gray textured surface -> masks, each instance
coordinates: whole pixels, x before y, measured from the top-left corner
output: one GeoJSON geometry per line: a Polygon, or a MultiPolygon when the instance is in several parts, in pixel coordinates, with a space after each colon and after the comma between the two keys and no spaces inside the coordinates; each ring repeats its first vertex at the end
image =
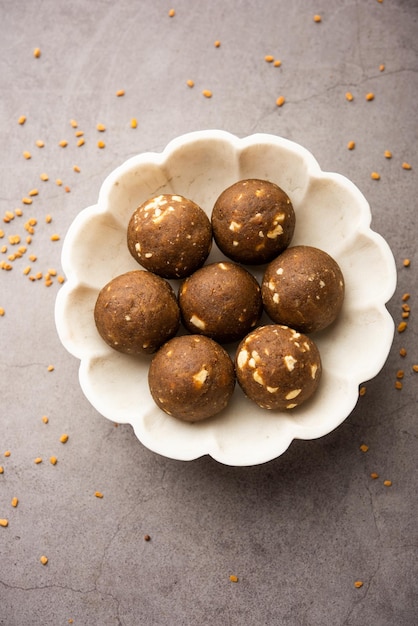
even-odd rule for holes
{"type": "Polygon", "coordinates": [[[22,207],[24,215],[0,226],[3,231],[1,262],[15,249],[8,235],[27,235],[23,225],[31,216],[38,219],[35,236],[24,257],[12,262],[13,271],[0,271],[0,338],[0,505],[0,518],[8,518],[9,526],[0,528],[0,624],[10,626],[75,624],[108,626],[165,625],[413,626],[418,620],[417,433],[416,411],[418,376],[410,369],[418,360],[416,311],[418,124],[418,7],[415,0],[331,0],[314,4],[296,0],[175,2],[176,17],[168,18],[169,3],[153,1],[0,1],[0,121],[1,215],[22,207]],[[280,459],[253,468],[230,468],[205,457],[187,464],[159,457],[140,445],[129,426],[115,426],[92,410],[78,386],[78,362],[63,349],[55,333],[53,313],[58,283],[45,288],[43,279],[32,283],[22,270],[31,264],[33,273],[59,268],[62,238],[78,211],[96,201],[102,179],[127,158],[142,151],[160,150],[176,135],[203,128],[222,128],[243,137],[254,132],[269,132],[291,138],[311,150],[324,170],[338,171],[353,180],[372,204],[373,226],[392,247],[398,269],[398,287],[389,307],[397,324],[401,318],[401,294],[411,291],[409,327],[403,335],[395,334],[393,349],[381,373],[367,384],[367,393],[343,425],[322,440],[294,443],[280,459]],[[86,144],[76,147],[71,117],[84,129],[86,144]],[[33,188],[40,189],[31,206],[23,206],[21,200],[33,188]],[[283,60],[279,69],[264,62],[265,53],[283,60]],[[396,371],[404,368],[403,390],[395,390],[396,371]],[[107,126],[102,138],[95,128],[99,121],[107,126]],[[287,98],[282,109],[274,104],[280,94],[287,98]],[[210,101],[201,95],[202,88],[214,91],[210,101]],[[50,174],[48,183],[38,180],[42,170],[50,174]],[[378,183],[369,177],[374,169],[382,175],[378,183]],[[138,118],[138,129],[129,128],[130,117],[138,118]],[[398,355],[401,345],[409,350],[404,360],[398,355]],[[64,431],[70,435],[65,445],[58,440],[64,431]],[[410,172],[401,168],[403,160],[413,164],[410,172]],[[50,559],[45,567],[38,561],[43,553],[50,559]],[[53,232],[61,234],[60,242],[49,241],[53,232]],[[38,60],[32,56],[35,46],[43,52],[38,60]],[[21,114],[28,117],[23,127],[16,122],[21,114]],[[105,150],[96,148],[99,137],[106,142],[105,150]],[[24,160],[22,150],[30,150],[33,159],[24,160]],[[59,458],[56,467],[48,462],[51,454],[59,458]],[[313,13],[322,15],[322,23],[313,23],[313,13]],[[194,90],[185,85],[187,78],[195,79],[194,90]],[[367,92],[376,94],[372,103],[364,100],[367,92]],[[57,145],[62,138],[70,142],[64,150],[57,145]],[[9,504],[13,496],[20,498],[16,509],[9,504]],[[121,87],[127,91],[122,99],[114,95],[121,87]],[[355,151],[346,150],[350,139],[356,142],[355,151]],[[411,258],[411,268],[401,266],[405,257],[411,258]],[[348,90],[355,96],[350,104],[344,97],[348,90]],[[229,582],[230,573],[240,577],[237,584],[229,582]],[[384,150],[392,150],[393,159],[384,159],[384,150]],[[46,143],[41,150],[34,145],[38,138],[46,143]],[[367,454],[358,449],[363,443],[370,445],[367,454]],[[29,253],[39,258],[30,264],[29,253]]]}

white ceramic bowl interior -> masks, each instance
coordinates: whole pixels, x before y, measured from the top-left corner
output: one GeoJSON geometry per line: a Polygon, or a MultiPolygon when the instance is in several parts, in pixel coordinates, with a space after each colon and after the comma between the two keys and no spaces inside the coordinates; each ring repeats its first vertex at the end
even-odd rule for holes
{"type": "MultiPolygon", "coordinates": [[[[239,466],[263,463],[281,455],[295,438],[308,440],[320,437],[332,431],[350,414],[357,402],[359,385],[377,375],[386,360],[393,339],[394,323],[385,306],[396,288],[396,271],[393,256],[385,240],[370,228],[371,214],[368,202],[355,185],[341,175],[323,172],[310,152],[294,142],[268,134],[255,134],[242,139],[223,131],[211,130],[186,134],[170,142],[162,153],[146,153],[133,157],[112,172],[102,184],[97,204],[81,211],[72,223],[63,244],[62,263],[67,280],[57,295],[55,314],[57,330],[64,347],[80,361],[79,379],[84,394],[96,410],[112,421],[131,424],[139,440],[150,449],[162,455],[179,460],[191,460],[207,454],[225,464],[239,466]],[[291,245],[312,245],[327,251],[340,265],[346,281],[346,296],[340,316],[329,328],[313,336],[321,353],[323,372],[320,386],[313,398],[297,409],[284,413],[263,410],[246,398],[237,385],[231,402],[225,411],[201,423],[185,423],[165,414],[154,404],[148,388],[147,375],[151,357],[135,358],[118,353],[105,344],[96,330],[93,311],[98,292],[112,278],[127,271],[141,268],[129,253],[126,242],[126,230],[131,213],[147,199],[163,193],[181,194],[195,201],[210,215],[215,200],[226,187],[243,178],[259,178],[276,182],[289,196],[296,212],[296,227],[291,245]]],[[[208,262],[225,259],[214,244],[208,262]]],[[[260,281],[263,269],[251,270],[260,281]]]]}

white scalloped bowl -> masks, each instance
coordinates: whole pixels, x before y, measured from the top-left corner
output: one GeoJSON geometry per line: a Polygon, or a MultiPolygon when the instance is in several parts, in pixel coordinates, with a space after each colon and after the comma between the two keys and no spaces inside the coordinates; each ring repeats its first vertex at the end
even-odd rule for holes
{"type": "MultiPolygon", "coordinates": [[[[314,157],[299,144],[271,135],[259,133],[242,139],[223,131],[211,130],[189,133],[171,141],[162,153],[145,153],[131,158],[111,173],[102,184],[97,204],[81,211],[72,223],[63,244],[62,263],[67,280],[58,293],[55,311],[56,325],[61,342],[70,353],[80,360],[79,379],[84,394],[96,410],[112,421],[131,424],[139,440],[148,448],[167,457],[180,460],[191,460],[206,454],[227,465],[244,466],[259,464],[280,456],[294,439],[314,439],[329,433],[344,421],[356,405],[359,385],[377,375],[386,360],[393,340],[394,323],[385,306],[396,287],[396,271],[393,256],[385,240],[370,228],[371,214],[368,203],[356,186],[340,174],[322,172],[314,157]],[[146,199],[164,193],[181,194],[195,201],[210,215],[215,200],[226,187],[243,178],[259,178],[273,181],[287,192],[295,209],[296,227],[291,245],[306,244],[323,249],[335,258],[343,272],[346,284],[345,300],[338,320],[327,329],[313,336],[321,353],[323,373],[319,388],[314,397],[297,409],[286,413],[263,410],[246,398],[238,386],[228,407],[214,418],[198,423],[184,423],[163,413],[154,403],[149,392],[147,379],[150,357],[136,358],[118,353],[106,345],[96,330],[93,314],[94,304],[101,287],[117,275],[140,267],[130,254],[126,242],[126,230],[131,213],[146,199]]],[[[224,258],[214,244],[208,263],[224,258]]],[[[260,281],[262,268],[252,272],[260,281]]]]}

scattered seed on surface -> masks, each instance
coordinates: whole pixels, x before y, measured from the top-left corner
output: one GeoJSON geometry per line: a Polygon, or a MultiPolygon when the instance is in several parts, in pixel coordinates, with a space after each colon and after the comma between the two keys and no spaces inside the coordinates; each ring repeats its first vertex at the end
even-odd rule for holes
{"type": "Polygon", "coordinates": [[[229,577],[229,580],[234,583],[237,583],[239,579],[238,578],[236,575],[232,575],[232,573],[229,577]]]}
{"type": "Polygon", "coordinates": [[[70,121],[70,126],[71,124],[72,128],[77,128],[78,126],[78,124],[76,120],[72,119],[70,121]]]}
{"type": "Polygon", "coordinates": [[[101,149],[105,148],[105,143],[101,140],[97,142],[97,146],[100,150],[101,149]]]}
{"type": "Polygon", "coordinates": [[[367,93],[365,97],[367,101],[371,101],[374,100],[374,96],[375,97],[373,93],[372,92],[368,92],[370,93],[367,93]]]}
{"type": "Polygon", "coordinates": [[[125,90],[121,89],[117,91],[116,90],[116,95],[117,97],[121,97],[125,95],[125,90]]]}
{"type": "Polygon", "coordinates": [[[369,446],[365,444],[361,444],[363,445],[360,445],[360,450],[365,453],[366,452],[369,450],[369,446]]]}
{"type": "Polygon", "coordinates": [[[49,418],[46,416],[42,416],[42,421],[45,425],[46,424],[49,422],[49,418]]]}
{"type": "Polygon", "coordinates": [[[373,171],[371,174],[371,178],[374,180],[380,180],[380,174],[376,172],[373,171]]]}
{"type": "Polygon", "coordinates": [[[409,163],[405,162],[402,163],[402,168],[406,170],[411,170],[412,168],[412,167],[409,163]]]}
{"type": "Polygon", "coordinates": [[[403,385],[401,381],[397,380],[395,382],[395,388],[399,390],[401,390],[403,387],[403,385]]]}
{"type": "Polygon", "coordinates": [[[272,63],[274,61],[274,57],[271,55],[265,55],[264,60],[268,63],[272,63]]]}
{"type": "Polygon", "coordinates": [[[41,173],[40,175],[40,179],[43,181],[48,181],[49,179],[48,175],[45,173],[41,173]]]}
{"type": "Polygon", "coordinates": [[[0,466],[0,474],[3,474],[4,473],[4,469],[3,466],[0,466]]]}
{"type": "Polygon", "coordinates": [[[274,67],[280,67],[282,64],[281,60],[277,59],[273,62],[274,67]]]}
{"type": "Polygon", "coordinates": [[[28,195],[34,197],[32,196],[37,196],[39,192],[38,193],[38,189],[34,188],[35,189],[30,190],[28,195]]]}
{"type": "Polygon", "coordinates": [[[353,101],[354,98],[351,92],[346,92],[345,96],[347,101],[353,101]]]}
{"type": "Polygon", "coordinates": [[[35,141],[35,143],[38,148],[43,148],[45,145],[43,141],[39,139],[35,141]]]}
{"type": "Polygon", "coordinates": [[[318,23],[322,21],[322,19],[320,15],[316,14],[313,18],[314,22],[318,23]]]}
{"type": "Polygon", "coordinates": [[[371,478],[375,480],[376,479],[379,477],[378,473],[374,472],[373,471],[370,475],[371,478]]]}
{"type": "Polygon", "coordinates": [[[355,142],[353,141],[349,141],[347,145],[347,147],[349,150],[353,150],[355,147],[355,142]]]}
{"type": "Polygon", "coordinates": [[[279,107],[282,107],[284,105],[285,101],[285,97],[283,96],[279,96],[276,101],[276,105],[279,107]]]}
{"type": "Polygon", "coordinates": [[[75,132],[75,136],[78,137],[82,137],[84,135],[84,131],[80,130],[78,130],[75,132]]]}
{"type": "Polygon", "coordinates": [[[42,458],[40,457],[38,457],[34,459],[34,463],[37,464],[43,463],[42,462],[42,458]]]}
{"type": "Polygon", "coordinates": [[[359,580],[355,581],[354,584],[355,588],[361,588],[363,586],[363,582],[359,580]]]}
{"type": "Polygon", "coordinates": [[[31,159],[31,153],[28,151],[24,151],[23,154],[24,158],[28,160],[29,159],[31,159]]]}
{"type": "Polygon", "coordinates": [[[18,506],[19,501],[17,497],[13,497],[11,501],[11,506],[15,508],[18,506]]]}
{"type": "Polygon", "coordinates": [[[5,314],[5,309],[2,307],[0,307],[0,316],[4,316],[5,314]]]}
{"type": "Polygon", "coordinates": [[[18,118],[18,123],[21,125],[25,124],[27,118],[25,118],[27,117],[23,115],[18,118]]]}
{"type": "Polygon", "coordinates": [[[8,458],[9,457],[11,456],[11,452],[8,450],[4,452],[4,457],[8,458]]]}
{"type": "Polygon", "coordinates": [[[96,498],[102,499],[103,497],[103,493],[99,492],[100,491],[96,491],[94,494],[96,498]]]}
{"type": "Polygon", "coordinates": [[[402,297],[402,301],[404,302],[408,301],[410,297],[410,293],[406,292],[407,293],[404,293],[402,297]]]}
{"type": "Polygon", "coordinates": [[[404,258],[403,265],[405,267],[409,267],[410,265],[410,259],[406,258],[405,260],[404,258]]]}
{"type": "Polygon", "coordinates": [[[149,534],[145,534],[144,536],[144,540],[148,542],[149,540],[150,542],[151,538],[149,534]]]}
{"type": "Polygon", "coordinates": [[[57,463],[57,457],[53,456],[51,456],[49,460],[52,465],[56,465],[57,463]]]}
{"type": "Polygon", "coordinates": [[[405,348],[403,346],[399,351],[400,356],[405,357],[407,354],[407,352],[405,348]]]}
{"type": "Polygon", "coordinates": [[[61,443],[65,443],[67,442],[69,438],[68,434],[62,434],[60,437],[60,441],[61,443]]]}
{"type": "Polygon", "coordinates": [[[60,240],[60,236],[57,234],[53,234],[50,238],[51,241],[58,241],[60,240]]]}
{"type": "Polygon", "coordinates": [[[99,123],[98,123],[96,127],[96,128],[99,132],[103,132],[107,129],[106,128],[103,124],[99,123]]]}
{"type": "Polygon", "coordinates": [[[397,379],[401,379],[404,378],[404,370],[398,370],[396,376],[397,379]]]}
{"type": "Polygon", "coordinates": [[[8,525],[8,520],[6,519],[0,519],[0,526],[5,527],[9,526],[8,525]]]}
{"type": "Polygon", "coordinates": [[[186,82],[187,86],[191,88],[193,88],[195,83],[194,82],[192,79],[188,79],[186,82]]]}
{"type": "Polygon", "coordinates": [[[418,364],[414,364],[413,366],[412,364],[412,369],[414,372],[418,372],[418,364]]]}
{"type": "Polygon", "coordinates": [[[80,173],[81,170],[79,166],[75,165],[73,167],[74,172],[79,173],[80,173]]]}
{"type": "Polygon", "coordinates": [[[172,8],[171,8],[168,13],[169,17],[174,17],[175,15],[175,10],[172,8]]]}
{"type": "Polygon", "coordinates": [[[207,98],[211,98],[213,94],[212,95],[212,91],[206,89],[202,91],[203,96],[207,98]]]}
{"type": "Polygon", "coordinates": [[[70,188],[67,184],[64,188],[64,190],[67,194],[68,193],[70,192],[70,188]]]}
{"type": "Polygon", "coordinates": [[[389,159],[393,158],[391,157],[393,156],[391,151],[389,150],[385,150],[384,154],[385,158],[389,159]]]}
{"type": "Polygon", "coordinates": [[[77,142],[77,147],[80,147],[84,145],[85,144],[85,140],[82,136],[77,142]]]}
{"type": "Polygon", "coordinates": [[[62,147],[66,147],[68,145],[68,141],[64,140],[62,140],[59,142],[59,146],[62,147]]]}
{"type": "Polygon", "coordinates": [[[379,67],[379,71],[381,71],[381,72],[385,70],[385,66],[384,64],[380,64],[379,67]]]}
{"type": "Polygon", "coordinates": [[[48,365],[47,370],[49,372],[55,371],[53,370],[55,369],[53,365],[48,365]]]}
{"type": "Polygon", "coordinates": [[[46,556],[42,555],[40,558],[40,561],[42,565],[46,565],[48,562],[48,558],[46,556]]]}
{"type": "Polygon", "coordinates": [[[214,45],[215,48],[219,48],[221,46],[221,42],[219,40],[215,40],[214,45]]]}
{"type": "Polygon", "coordinates": [[[131,118],[130,124],[131,128],[135,129],[136,127],[137,129],[137,119],[135,118],[131,118]]]}
{"type": "Polygon", "coordinates": [[[41,52],[40,48],[36,47],[33,51],[33,55],[35,58],[39,58],[41,56],[41,52]]]}
{"type": "Polygon", "coordinates": [[[384,486],[388,487],[392,486],[392,481],[390,480],[384,480],[383,483],[384,486]]]}
{"type": "Polygon", "coordinates": [[[365,395],[367,390],[366,387],[367,386],[362,385],[364,386],[361,386],[359,390],[359,394],[360,396],[364,396],[365,395]]]}

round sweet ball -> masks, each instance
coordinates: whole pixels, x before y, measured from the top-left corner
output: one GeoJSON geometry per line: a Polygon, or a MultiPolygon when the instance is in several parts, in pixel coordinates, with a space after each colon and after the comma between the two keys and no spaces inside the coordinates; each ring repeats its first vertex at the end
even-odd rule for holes
{"type": "Polygon", "coordinates": [[[235,384],[235,375],[232,361],[225,349],[212,339],[199,335],[184,335],[172,339],[162,346],[153,358],[150,366],[148,380],[151,394],[158,407],[168,414],[183,421],[192,422],[201,421],[218,413],[226,407],[233,393],[235,384]]]}
{"type": "Polygon", "coordinates": [[[320,355],[316,344],[308,337],[286,326],[278,325],[265,325],[257,328],[244,338],[238,347],[235,359],[236,376],[239,384],[247,397],[264,409],[285,410],[294,409],[309,399],[315,392],[319,384],[322,372],[320,355]]]}
{"type": "Polygon", "coordinates": [[[262,296],[265,310],[269,316],[275,323],[284,324],[305,333],[320,331],[330,325],[337,317],[343,304],[345,287],[343,274],[337,262],[323,250],[309,246],[295,246],[289,248],[267,266],[262,281],[262,296]]]}
{"type": "Polygon", "coordinates": [[[184,280],[179,290],[179,303],[183,324],[190,333],[208,336],[221,343],[228,343],[242,338],[258,323],[263,310],[260,286],[255,278],[243,267],[231,262],[219,262],[207,265],[201,268],[184,280]]]}
{"type": "Polygon", "coordinates": [[[228,257],[234,261],[246,264],[261,264],[269,262],[288,246],[293,236],[295,225],[295,213],[289,197],[278,185],[268,181],[256,179],[246,179],[238,182],[223,191],[216,201],[212,211],[211,218],[214,238],[221,251],[228,257]]]}
{"type": "Polygon", "coordinates": [[[180,325],[180,313],[175,293],[168,282],[162,278],[150,272],[143,270],[134,270],[115,277],[100,290],[94,307],[94,317],[97,329],[102,338],[109,346],[118,351],[126,354],[137,355],[154,353],[162,344],[176,334],[180,325]]]}
{"type": "Polygon", "coordinates": [[[128,247],[130,252],[140,265],[164,278],[172,279],[185,277],[203,265],[211,249],[212,243],[212,230],[210,221],[204,210],[192,201],[180,195],[163,194],[146,201],[133,212],[128,225],[127,238],[128,247]]]}

